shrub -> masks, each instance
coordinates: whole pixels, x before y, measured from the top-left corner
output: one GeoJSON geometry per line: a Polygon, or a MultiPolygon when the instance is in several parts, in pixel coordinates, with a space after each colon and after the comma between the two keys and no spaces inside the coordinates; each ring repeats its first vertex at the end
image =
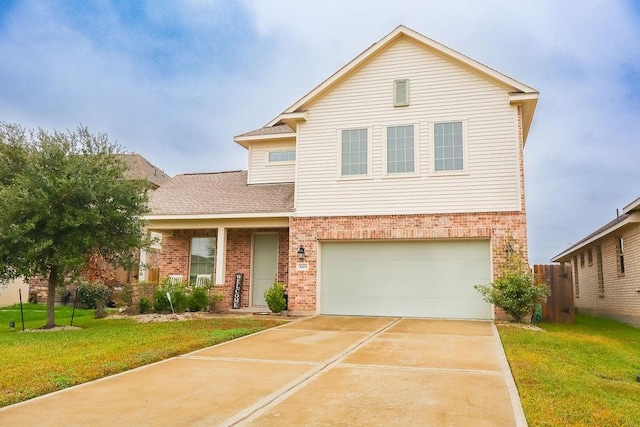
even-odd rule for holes
{"type": "Polygon", "coordinates": [[[38,294],[36,290],[31,290],[29,293],[28,299],[28,303],[33,304],[37,304],[38,302],[38,294]]]}
{"type": "Polygon", "coordinates": [[[175,312],[180,313],[185,312],[188,306],[188,297],[185,291],[184,285],[180,284],[171,284],[165,281],[163,284],[155,288],[153,293],[154,305],[154,311],[162,313],[163,312],[171,312],[171,305],[172,304],[175,312]],[[171,304],[167,298],[167,293],[169,293],[171,300],[171,304]]]}
{"type": "Polygon", "coordinates": [[[81,282],[77,288],[78,296],[78,300],[89,308],[98,308],[99,302],[102,307],[104,307],[108,300],[110,291],[108,287],[101,283],[97,283],[81,282]]]}
{"type": "Polygon", "coordinates": [[[501,308],[508,314],[514,318],[516,322],[521,322],[526,315],[531,314],[538,304],[545,302],[550,293],[550,288],[545,284],[535,285],[533,274],[521,271],[506,271],[492,283],[487,285],[478,285],[474,286],[482,296],[484,300],[501,308]]]}
{"type": "Polygon", "coordinates": [[[114,293],[114,297],[117,307],[131,307],[133,304],[133,285],[129,283],[122,286],[120,290],[114,293]]]}
{"type": "Polygon", "coordinates": [[[199,286],[192,289],[191,293],[188,297],[188,307],[189,311],[195,312],[204,310],[208,304],[208,286],[199,286]]]}
{"type": "Polygon", "coordinates": [[[279,313],[286,308],[286,304],[284,288],[283,284],[279,282],[274,282],[273,286],[266,290],[264,294],[265,299],[270,310],[275,313],[279,313]]]}
{"type": "Polygon", "coordinates": [[[140,313],[145,314],[151,312],[152,305],[148,298],[144,297],[140,297],[139,303],[140,313]]]}

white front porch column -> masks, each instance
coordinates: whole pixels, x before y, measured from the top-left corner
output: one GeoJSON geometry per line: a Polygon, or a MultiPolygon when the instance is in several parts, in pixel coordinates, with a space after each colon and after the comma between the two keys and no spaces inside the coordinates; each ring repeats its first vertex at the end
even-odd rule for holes
{"type": "Polygon", "coordinates": [[[224,227],[218,227],[217,232],[216,264],[216,270],[215,285],[224,285],[225,281],[226,252],[227,234],[227,229],[224,227]]]}

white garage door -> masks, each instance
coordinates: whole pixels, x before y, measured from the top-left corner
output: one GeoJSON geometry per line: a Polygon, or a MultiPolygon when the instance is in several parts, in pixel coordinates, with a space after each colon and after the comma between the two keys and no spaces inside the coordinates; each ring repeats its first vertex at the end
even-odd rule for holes
{"type": "Polygon", "coordinates": [[[396,316],[450,318],[469,318],[490,319],[492,315],[492,306],[482,300],[473,285],[491,283],[490,245],[488,240],[457,241],[321,242],[320,303],[320,312],[324,314],[396,316]]]}

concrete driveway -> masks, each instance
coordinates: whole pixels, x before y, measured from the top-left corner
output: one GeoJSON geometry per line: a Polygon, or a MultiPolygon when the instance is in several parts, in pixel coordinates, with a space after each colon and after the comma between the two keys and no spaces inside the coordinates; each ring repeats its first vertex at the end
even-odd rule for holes
{"type": "Polygon", "coordinates": [[[104,426],[123,425],[160,425],[334,426],[338,425],[465,426],[525,426],[526,422],[495,326],[492,322],[390,318],[315,316],[226,343],[0,409],[0,425],[34,425],[45,426],[78,425],[104,426]]]}

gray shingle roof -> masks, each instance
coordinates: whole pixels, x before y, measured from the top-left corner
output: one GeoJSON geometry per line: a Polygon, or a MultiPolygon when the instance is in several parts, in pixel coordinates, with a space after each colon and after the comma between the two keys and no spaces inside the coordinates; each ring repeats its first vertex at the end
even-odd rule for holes
{"type": "Polygon", "coordinates": [[[151,215],[227,214],[252,213],[293,212],[294,184],[263,184],[247,185],[247,171],[230,171],[228,172],[189,174],[178,175],[155,191],[150,200],[151,215]]]}
{"type": "Polygon", "coordinates": [[[292,128],[285,124],[281,124],[273,126],[260,128],[237,136],[238,137],[254,136],[263,135],[277,134],[292,133],[296,133],[292,128]]]}
{"type": "Polygon", "coordinates": [[[130,170],[125,175],[132,178],[139,179],[147,179],[154,189],[167,182],[172,178],[163,171],[151,163],[145,158],[139,154],[135,153],[130,154],[124,154],[120,156],[129,164],[130,170]]]}

